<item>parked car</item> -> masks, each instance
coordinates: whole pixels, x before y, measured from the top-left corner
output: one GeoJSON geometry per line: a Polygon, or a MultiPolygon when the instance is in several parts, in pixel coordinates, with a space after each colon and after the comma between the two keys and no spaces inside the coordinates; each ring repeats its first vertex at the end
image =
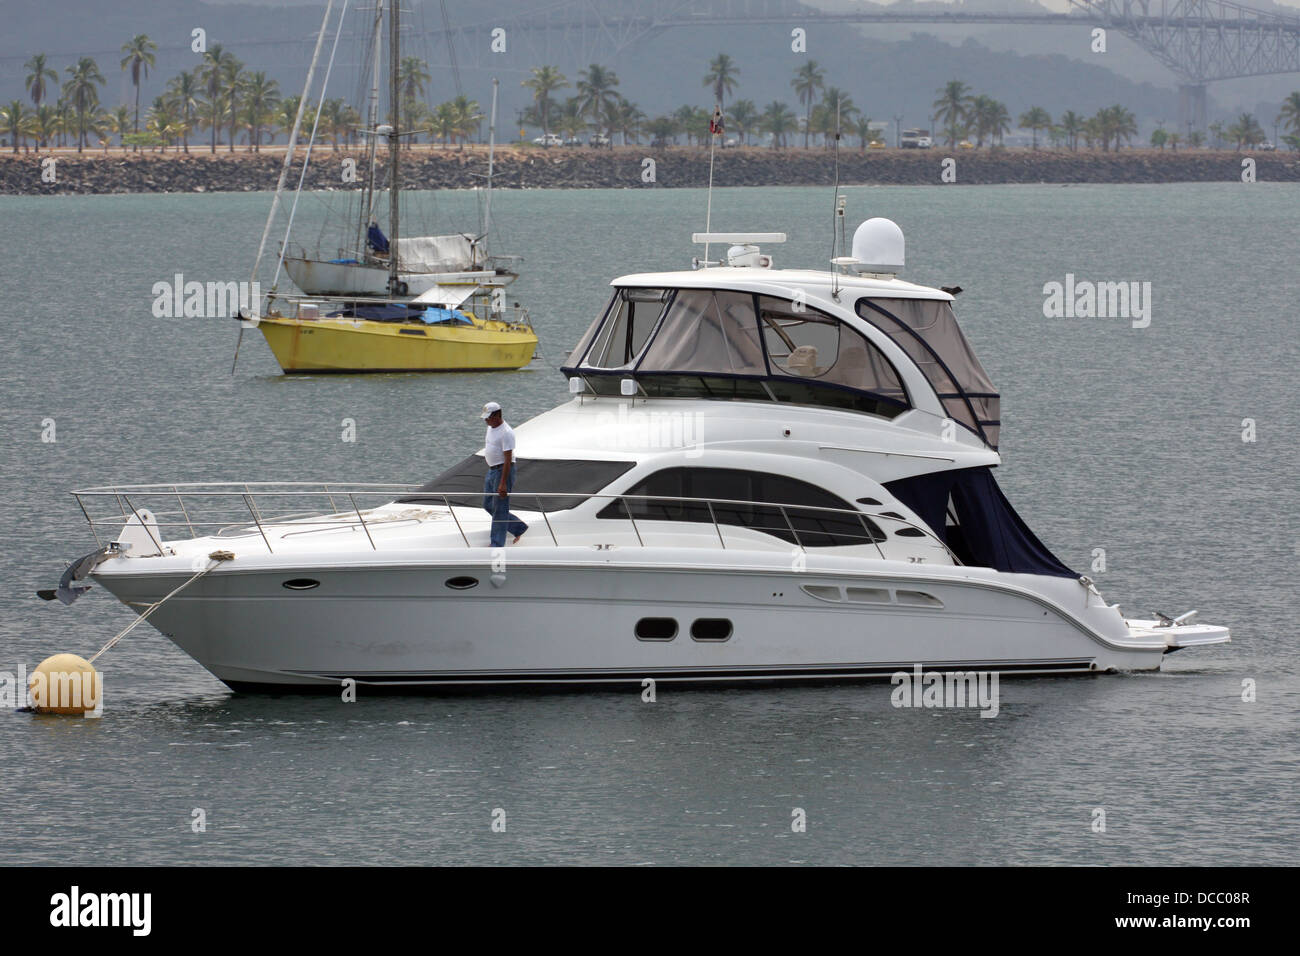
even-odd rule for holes
{"type": "Polygon", "coordinates": [[[722,144],[723,148],[731,148],[738,147],[740,144],[737,138],[731,137],[724,140],[722,144]]]}
{"type": "Polygon", "coordinates": [[[884,149],[888,147],[883,141],[879,140],[872,140],[868,145],[868,149],[884,149]]]}
{"type": "Polygon", "coordinates": [[[959,142],[958,147],[962,149],[974,149],[975,145],[968,140],[963,139],[963,140],[959,142]]]}
{"type": "Polygon", "coordinates": [[[610,148],[612,144],[610,137],[602,133],[596,133],[591,135],[588,142],[591,147],[598,148],[610,148]]]}
{"type": "Polygon", "coordinates": [[[1276,151],[1276,146],[1271,142],[1266,141],[1259,144],[1257,149],[1261,151],[1276,151]]]}
{"type": "Polygon", "coordinates": [[[563,145],[564,141],[560,135],[553,133],[549,133],[533,139],[532,141],[535,145],[548,146],[559,146],[563,145]]]}
{"type": "Polygon", "coordinates": [[[925,149],[932,148],[933,142],[928,130],[916,128],[902,130],[900,145],[903,148],[920,148],[925,149]]]}

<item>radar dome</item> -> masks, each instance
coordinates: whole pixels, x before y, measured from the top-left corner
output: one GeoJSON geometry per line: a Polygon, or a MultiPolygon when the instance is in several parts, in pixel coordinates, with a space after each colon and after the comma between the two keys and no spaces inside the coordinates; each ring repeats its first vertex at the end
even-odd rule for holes
{"type": "Polygon", "coordinates": [[[860,272],[895,274],[902,270],[904,263],[904,236],[900,227],[893,221],[885,218],[873,218],[863,222],[855,231],[852,243],[852,258],[858,261],[853,267],[860,272]]]}

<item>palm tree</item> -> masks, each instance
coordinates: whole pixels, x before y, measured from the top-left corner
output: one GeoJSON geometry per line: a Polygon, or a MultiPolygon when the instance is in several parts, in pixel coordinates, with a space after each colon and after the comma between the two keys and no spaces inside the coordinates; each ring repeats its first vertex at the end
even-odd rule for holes
{"type": "Polygon", "coordinates": [[[828,136],[834,135],[845,128],[852,128],[853,117],[859,112],[852,102],[851,96],[833,85],[825,90],[820,108],[823,112],[822,122],[814,130],[828,136]]]}
{"type": "MultiPolygon", "coordinates": [[[[262,128],[270,123],[279,97],[279,90],[277,81],[268,78],[264,71],[257,71],[248,76],[244,85],[243,120],[249,135],[249,150],[259,152],[262,128]]],[[[335,147],[337,150],[337,136],[335,136],[335,147]]]]}
{"type": "Polygon", "coordinates": [[[1061,116],[1060,127],[1066,139],[1066,144],[1071,151],[1076,151],[1079,135],[1083,132],[1084,120],[1071,110],[1066,112],[1061,116]]]}
{"type": "Polygon", "coordinates": [[[174,104],[166,96],[159,96],[154,99],[148,114],[146,131],[156,136],[161,146],[161,151],[165,153],[167,144],[175,139],[178,132],[178,118],[174,104]]]}
{"type": "Polygon", "coordinates": [[[32,135],[36,138],[38,147],[45,147],[58,134],[60,127],[60,121],[58,112],[55,107],[48,104],[44,104],[33,111],[31,123],[32,135]]]}
{"type": "Polygon", "coordinates": [[[617,103],[616,88],[619,82],[617,75],[611,70],[596,64],[591,64],[587,70],[580,71],[577,86],[578,111],[580,115],[591,118],[593,124],[603,132],[609,133],[608,118],[612,109],[617,103]]]}
{"type": "Polygon", "coordinates": [[[199,105],[200,81],[196,72],[184,71],[170,80],[167,89],[170,97],[177,109],[180,117],[184,152],[188,155],[188,134],[192,128],[199,105]]]}
{"type": "Polygon", "coordinates": [[[728,115],[737,133],[742,137],[741,141],[748,145],[749,135],[755,127],[759,118],[759,113],[753,101],[746,99],[734,101],[728,115]]]}
{"type": "Polygon", "coordinates": [[[798,121],[796,115],[783,103],[779,101],[773,101],[764,110],[760,118],[760,129],[772,135],[772,149],[784,147],[786,134],[796,129],[798,121]]]}
{"type": "Polygon", "coordinates": [[[47,92],[47,80],[57,85],[58,81],[58,73],[48,65],[46,54],[42,53],[32,56],[23,67],[29,71],[25,81],[25,87],[33,103],[34,107],[39,108],[47,92]]]}
{"type": "Polygon", "coordinates": [[[109,129],[119,136],[119,140],[122,150],[125,151],[128,145],[125,140],[125,136],[131,133],[133,122],[131,109],[124,105],[118,105],[109,116],[109,129]]]}
{"type": "Polygon", "coordinates": [[[1236,148],[1238,152],[1242,147],[1252,148],[1266,137],[1264,131],[1251,113],[1243,113],[1233,125],[1228,130],[1228,136],[1236,141],[1236,148]]]}
{"type": "Polygon", "coordinates": [[[76,64],[65,69],[70,77],[65,83],[63,92],[76,115],[78,135],[77,148],[80,154],[86,142],[87,124],[87,116],[98,104],[98,92],[96,85],[102,86],[106,82],[93,58],[81,57],[76,64]]]}
{"type": "Polygon", "coordinates": [[[811,59],[797,70],[791,84],[800,100],[805,106],[805,148],[809,147],[809,140],[812,106],[816,99],[817,91],[822,89],[824,85],[824,73],[815,61],[811,59]]]}
{"type": "Polygon", "coordinates": [[[97,106],[88,116],[86,123],[87,133],[95,136],[99,141],[101,148],[107,153],[112,132],[113,116],[97,106]]]}
{"type": "Polygon", "coordinates": [[[426,85],[432,79],[427,71],[425,62],[418,56],[409,55],[401,58],[398,71],[398,89],[403,100],[414,100],[422,98],[425,93],[426,85]]]}
{"type": "Polygon", "coordinates": [[[1176,152],[1178,146],[1181,141],[1181,135],[1177,132],[1172,132],[1167,135],[1167,140],[1172,152],[1176,152]]]}
{"type": "Polygon", "coordinates": [[[620,96],[618,102],[612,115],[613,127],[622,135],[623,145],[638,141],[646,118],[644,113],[635,104],[620,96]]]}
{"type": "Polygon", "coordinates": [[[709,64],[709,71],[703,79],[703,85],[713,89],[715,101],[720,107],[725,107],[725,95],[732,93],[736,85],[736,77],[741,73],[730,56],[724,53],[719,53],[709,64]]]}
{"type": "Polygon", "coordinates": [[[1050,115],[1044,108],[1035,106],[1022,113],[1019,119],[1019,128],[1032,130],[1032,149],[1037,150],[1037,132],[1048,129],[1052,126],[1052,120],[1050,115]]]}
{"type": "Polygon", "coordinates": [[[454,134],[461,145],[475,132],[484,115],[478,101],[470,100],[463,93],[451,101],[451,106],[453,118],[454,134]]]}
{"type": "Polygon", "coordinates": [[[580,107],[580,96],[575,96],[569,98],[562,104],[556,125],[558,132],[566,138],[571,139],[580,136],[586,128],[587,124],[580,107]]]}
{"type": "Polygon", "coordinates": [[[1112,134],[1115,138],[1115,146],[1116,152],[1121,148],[1121,141],[1130,140],[1138,131],[1135,115],[1122,106],[1118,104],[1110,108],[1113,119],[1112,134]]]}
{"type": "MultiPolygon", "coordinates": [[[[292,129],[301,99],[300,95],[295,94],[284,97],[279,103],[278,109],[275,113],[273,121],[275,125],[288,134],[292,129]]],[[[304,122],[311,122],[304,114],[304,122]]]]}
{"type": "Polygon", "coordinates": [[[521,82],[521,86],[532,90],[544,138],[550,132],[549,125],[550,108],[555,105],[550,95],[553,91],[569,87],[568,79],[555,67],[547,65],[533,68],[531,77],[521,82]]]}
{"type": "Polygon", "coordinates": [[[675,139],[678,131],[678,124],[671,116],[658,116],[646,124],[646,131],[651,138],[651,146],[656,147],[665,147],[669,138],[675,139]]]}
{"type": "Polygon", "coordinates": [[[71,104],[62,92],[51,108],[54,112],[55,122],[52,128],[58,139],[58,146],[66,146],[66,136],[76,130],[75,116],[71,104]]]}
{"type": "Polygon", "coordinates": [[[968,110],[968,120],[973,127],[976,138],[976,147],[982,147],[986,136],[991,136],[993,114],[997,103],[992,97],[985,95],[979,95],[974,98],[968,110]]]}
{"type": "Polygon", "coordinates": [[[139,132],[139,107],[141,83],[141,72],[146,79],[149,68],[155,65],[156,44],[145,34],[138,34],[122,46],[121,51],[124,55],[121,61],[122,70],[130,69],[132,82],[135,88],[135,118],[134,131],[139,132]]]}
{"type": "Polygon", "coordinates": [[[1296,133],[1300,133],[1300,91],[1296,91],[1289,94],[1284,100],[1276,122],[1296,133]]]}
{"type": "Polygon", "coordinates": [[[860,115],[852,126],[853,132],[859,139],[861,150],[865,150],[870,143],[875,141],[879,136],[879,131],[873,127],[873,120],[865,115],[860,115]]]}
{"type": "Polygon", "coordinates": [[[230,123],[230,136],[228,144],[228,151],[233,153],[239,112],[240,99],[244,92],[246,78],[243,72],[244,63],[230,54],[223,67],[223,80],[228,97],[228,101],[226,114],[230,123]]]}
{"type": "Polygon", "coordinates": [[[12,146],[12,150],[15,154],[19,152],[20,139],[24,147],[31,151],[27,145],[27,136],[32,133],[33,117],[20,100],[16,99],[5,106],[0,107],[0,126],[10,139],[12,146]]]}
{"type": "Polygon", "coordinates": [[[967,87],[963,82],[954,79],[950,81],[941,89],[939,98],[934,101],[932,108],[936,110],[935,116],[937,120],[942,122],[947,132],[949,146],[955,146],[962,128],[968,124],[974,100],[967,87]]]}
{"type": "Polygon", "coordinates": [[[992,140],[996,140],[997,145],[1003,145],[1003,135],[1012,129],[1012,120],[1006,105],[999,101],[994,100],[989,113],[989,126],[992,140]]]}
{"type": "Polygon", "coordinates": [[[221,44],[213,43],[203,55],[203,60],[198,69],[198,76],[202,83],[206,99],[200,111],[201,117],[212,129],[211,152],[215,154],[217,134],[226,113],[226,105],[223,94],[229,61],[234,59],[233,54],[224,50],[221,44]]]}

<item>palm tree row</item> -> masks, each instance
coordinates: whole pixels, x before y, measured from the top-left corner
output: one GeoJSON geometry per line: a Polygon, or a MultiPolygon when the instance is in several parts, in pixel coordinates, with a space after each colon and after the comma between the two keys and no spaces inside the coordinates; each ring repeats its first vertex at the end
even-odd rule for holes
{"type": "MultiPolygon", "coordinates": [[[[0,108],[0,128],[14,149],[63,145],[72,137],[81,152],[93,137],[118,136],[122,147],[164,149],[175,143],[188,154],[190,133],[206,129],[213,154],[223,138],[232,153],[241,130],[250,152],[292,127],[298,97],[281,97],[277,83],[261,71],[252,71],[220,44],[211,45],[196,68],[174,76],[141,116],[141,91],[155,62],[156,44],[143,33],[123,43],[120,65],[135,89],[134,108],[103,109],[98,90],[107,82],[93,58],[83,57],[66,69],[64,83],[43,53],[27,60],[25,86],[32,107],[17,99],[0,108]]],[[[711,112],[690,104],[651,120],[618,90],[619,79],[612,69],[593,63],[572,83],[555,66],[537,66],[521,84],[532,92],[533,105],[520,116],[525,123],[575,139],[589,129],[633,143],[648,134],[654,144],[707,142],[711,112]],[[572,86],[575,95],[560,100],[553,95],[572,86]]],[[[856,107],[847,93],[826,83],[824,70],[811,58],[798,67],[790,81],[800,112],[777,100],[760,109],[749,99],[726,102],[736,91],[741,70],[730,56],[721,52],[709,62],[703,82],[726,117],[725,126],[747,144],[754,133],[769,135],[773,149],[788,146],[790,137],[802,131],[805,148],[818,135],[826,146],[845,132],[856,135],[861,149],[880,137],[877,126],[856,107]]],[[[419,134],[447,144],[463,144],[479,132],[483,115],[478,103],[461,96],[432,108],[423,101],[430,74],[420,57],[406,56],[399,66],[399,87],[409,125],[419,134]]],[[[1054,146],[1118,149],[1137,134],[1136,118],[1126,108],[1115,104],[1086,119],[1069,110],[1055,123],[1043,107],[1033,106],[1019,117],[1019,127],[1031,131],[1033,149],[1044,131],[1054,146]]],[[[978,146],[1000,143],[1013,126],[1006,106],[988,95],[974,95],[962,81],[952,80],[939,91],[933,114],[950,147],[970,135],[978,146]]],[[[362,122],[358,110],[334,98],[322,104],[319,134],[331,140],[336,151],[341,141],[351,143],[362,122]]],[[[1215,145],[1231,142],[1246,149],[1265,141],[1263,129],[1249,113],[1229,126],[1210,124],[1215,145]]],[[[1275,122],[1290,132],[1282,139],[1300,151],[1300,93],[1288,95],[1275,122]]],[[[1151,141],[1153,146],[1178,145],[1181,137],[1158,130],[1151,141]]],[[[1202,145],[1203,135],[1192,131],[1187,145],[1202,145]]],[[[311,110],[306,130],[317,125],[311,110]]]]}

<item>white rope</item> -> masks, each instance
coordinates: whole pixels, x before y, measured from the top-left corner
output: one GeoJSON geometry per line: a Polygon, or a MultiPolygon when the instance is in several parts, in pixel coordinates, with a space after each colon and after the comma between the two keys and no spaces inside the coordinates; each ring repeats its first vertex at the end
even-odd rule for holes
{"type": "Polygon", "coordinates": [[[229,552],[217,551],[208,556],[211,563],[158,601],[151,605],[126,627],[110,640],[87,661],[92,664],[102,655],[114,646],[132,630],[146,619],[158,608],[171,598],[216,567],[224,561],[233,559],[234,555],[229,552]]]}

